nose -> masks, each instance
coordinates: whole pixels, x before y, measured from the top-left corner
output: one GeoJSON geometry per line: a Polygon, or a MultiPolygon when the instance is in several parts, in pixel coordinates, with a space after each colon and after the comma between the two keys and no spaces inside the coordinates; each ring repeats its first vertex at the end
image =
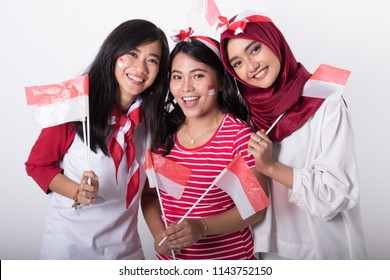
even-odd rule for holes
{"type": "Polygon", "coordinates": [[[192,83],[191,79],[184,79],[182,88],[182,92],[186,93],[189,92],[193,91],[194,89],[194,87],[192,83]]]}
{"type": "Polygon", "coordinates": [[[147,63],[145,60],[140,59],[136,61],[135,65],[138,70],[142,73],[146,74],[148,72],[147,63]]]}
{"type": "Polygon", "coordinates": [[[257,70],[260,66],[260,64],[256,61],[252,59],[248,59],[247,64],[248,64],[248,68],[250,72],[256,72],[257,70]]]}

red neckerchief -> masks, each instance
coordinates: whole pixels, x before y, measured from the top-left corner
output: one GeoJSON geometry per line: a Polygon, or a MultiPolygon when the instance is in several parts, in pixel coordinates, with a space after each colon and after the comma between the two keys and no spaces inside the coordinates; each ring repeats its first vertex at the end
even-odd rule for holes
{"type": "MultiPolygon", "coordinates": [[[[133,164],[135,153],[134,145],[132,141],[135,126],[140,123],[142,118],[141,103],[141,99],[137,99],[128,110],[127,114],[124,114],[115,107],[113,111],[113,122],[112,124],[114,131],[108,143],[108,148],[111,156],[114,162],[116,172],[115,176],[118,184],[117,176],[118,168],[123,156],[125,149],[128,168],[128,172],[133,164]]],[[[131,202],[139,190],[139,168],[136,170],[129,180],[127,187],[126,202],[126,208],[128,208],[131,202]]]]}

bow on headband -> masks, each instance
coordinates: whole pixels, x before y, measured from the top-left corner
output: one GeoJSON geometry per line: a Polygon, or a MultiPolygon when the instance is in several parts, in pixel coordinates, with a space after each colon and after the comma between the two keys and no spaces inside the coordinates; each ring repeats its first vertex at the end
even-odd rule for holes
{"type": "Polygon", "coordinates": [[[169,37],[176,43],[183,42],[183,41],[187,42],[191,42],[191,39],[195,39],[202,42],[204,44],[209,48],[220,58],[219,47],[209,38],[205,36],[191,36],[194,32],[194,30],[190,27],[186,30],[174,31],[179,33],[176,34],[169,37]]]}
{"type": "Polygon", "coordinates": [[[190,38],[194,31],[193,30],[190,26],[187,30],[180,30],[178,34],[172,35],[171,38],[175,43],[180,43],[178,42],[185,41],[190,42],[191,40],[190,38]]]}
{"type": "Polygon", "coordinates": [[[244,13],[237,15],[235,19],[230,23],[229,22],[226,17],[222,16],[219,17],[219,21],[217,28],[221,28],[222,29],[221,33],[225,32],[226,30],[230,30],[234,31],[235,36],[236,35],[244,32],[248,22],[271,22],[273,21],[269,18],[265,16],[259,15],[253,15],[253,11],[245,11],[244,13]]]}

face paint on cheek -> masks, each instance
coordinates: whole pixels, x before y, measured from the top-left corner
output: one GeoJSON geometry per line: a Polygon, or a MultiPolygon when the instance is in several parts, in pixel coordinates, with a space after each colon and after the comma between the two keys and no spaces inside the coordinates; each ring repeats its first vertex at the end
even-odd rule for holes
{"type": "Polygon", "coordinates": [[[117,66],[120,68],[122,68],[124,64],[124,58],[122,57],[118,59],[117,66]]]}
{"type": "Polygon", "coordinates": [[[212,96],[213,95],[216,93],[215,88],[213,85],[212,86],[208,86],[208,95],[212,96]]]}

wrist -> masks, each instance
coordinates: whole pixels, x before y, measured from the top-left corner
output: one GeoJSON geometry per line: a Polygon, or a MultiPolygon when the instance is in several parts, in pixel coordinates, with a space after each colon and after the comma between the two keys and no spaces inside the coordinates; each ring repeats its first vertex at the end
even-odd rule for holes
{"type": "Polygon", "coordinates": [[[73,202],[72,207],[73,208],[77,209],[78,206],[82,204],[78,201],[79,188],[77,187],[76,193],[73,197],[74,204],[73,202]]]}

